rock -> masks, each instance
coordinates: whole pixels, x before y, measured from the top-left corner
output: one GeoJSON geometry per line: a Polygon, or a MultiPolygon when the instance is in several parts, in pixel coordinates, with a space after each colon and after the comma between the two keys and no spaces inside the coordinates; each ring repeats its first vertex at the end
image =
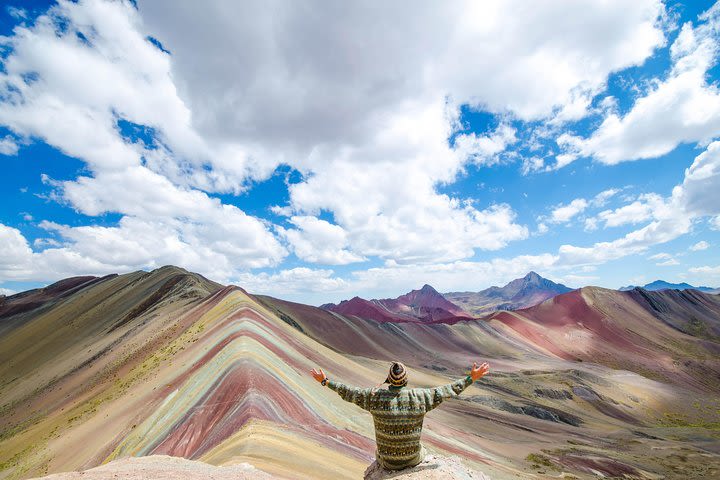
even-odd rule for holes
{"type": "Polygon", "coordinates": [[[198,461],[193,461],[182,458],[162,455],[124,458],[85,471],[61,473],[47,476],[37,480],[144,480],[148,479],[159,480],[199,480],[222,479],[245,480],[270,480],[274,478],[269,474],[258,469],[247,463],[221,467],[211,465],[198,461]]]}
{"type": "Polygon", "coordinates": [[[491,480],[490,478],[481,472],[472,470],[463,465],[459,457],[447,457],[435,455],[427,455],[424,461],[412,468],[397,471],[385,470],[376,461],[366,469],[364,479],[369,480],[393,479],[404,480],[491,480]]]}
{"type": "Polygon", "coordinates": [[[559,400],[569,400],[573,398],[572,394],[566,390],[559,390],[543,388],[536,388],[534,391],[535,396],[559,400]]]}

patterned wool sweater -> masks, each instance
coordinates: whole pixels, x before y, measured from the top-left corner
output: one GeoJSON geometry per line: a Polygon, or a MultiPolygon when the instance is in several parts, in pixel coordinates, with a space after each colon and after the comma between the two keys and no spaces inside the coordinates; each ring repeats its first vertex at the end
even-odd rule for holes
{"type": "Polygon", "coordinates": [[[338,393],[343,400],[353,403],[370,412],[374,420],[377,447],[376,456],[378,461],[384,468],[394,470],[415,466],[423,460],[425,451],[420,442],[421,433],[425,414],[439,405],[447,398],[457,396],[472,383],[471,376],[467,377],[446,385],[433,388],[412,388],[390,386],[386,389],[356,388],[329,380],[327,386],[338,393]]]}

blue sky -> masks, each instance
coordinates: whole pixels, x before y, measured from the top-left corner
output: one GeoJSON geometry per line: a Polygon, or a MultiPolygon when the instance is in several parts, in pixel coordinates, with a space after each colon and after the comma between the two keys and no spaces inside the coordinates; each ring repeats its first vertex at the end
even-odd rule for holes
{"type": "Polygon", "coordinates": [[[612,288],[659,279],[720,287],[720,142],[720,92],[717,87],[720,46],[720,9],[711,2],[553,2],[519,8],[511,2],[362,4],[342,9],[314,2],[225,4],[186,2],[16,2],[0,10],[0,158],[5,174],[0,177],[0,290],[9,294],[75,275],[119,273],[174,264],[253,291],[318,305],[352,296],[392,297],[428,282],[442,291],[477,290],[503,284],[532,270],[570,286],[596,285],[612,288]]]}

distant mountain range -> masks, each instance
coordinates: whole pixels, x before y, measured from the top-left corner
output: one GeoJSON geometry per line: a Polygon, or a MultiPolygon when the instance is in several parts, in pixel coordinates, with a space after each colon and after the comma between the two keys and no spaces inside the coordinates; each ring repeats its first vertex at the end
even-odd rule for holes
{"type": "Polygon", "coordinates": [[[460,318],[468,319],[473,317],[457,305],[449,301],[441,294],[431,286],[426,284],[421,289],[412,291],[396,298],[366,300],[358,297],[343,301],[338,304],[325,304],[320,307],[326,310],[342,314],[374,319],[381,322],[426,322],[445,321],[460,318]]]}
{"type": "MultiPolygon", "coordinates": [[[[468,318],[486,316],[499,311],[515,311],[532,307],[557,296],[574,290],[545,278],[532,271],[523,277],[514,280],[502,287],[493,286],[478,292],[450,292],[442,294],[426,283],[422,288],[394,298],[368,300],[358,297],[343,301],[338,304],[326,304],[320,308],[337,313],[375,320],[382,323],[389,322],[451,323],[468,318]]],[[[676,284],[658,280],[640,287],[628,286],[618,290],[629,291],[639,287],[647,291],[674,290],[697,290],[705,293],[714,294],[720,293],[720,289],[702,286],[696,287],[686,283],[676,284]]]]}
{"type": "MultiPolygon", "coordinates": [[[[700,287],[693,286],[687,283],[672,283],[661,280],[657,280],[640,287],[641,288],[651,291],[655,291],[668,289],[683,290],[696,290],[707,293],[720,293],[720,288],[716,288],[704,286],[698,286],[700,287]]],[[[632,290],[638,286],[630,285],[618,289],[621,291],[627,291],[632,290]]]]}
{"type": "Polygon", "coordinates": [[[418,322],[425,323],[457,321],[487,314],[500,310],[515,310],[535,305],[559,294],[570,292],[572,289],[544,278],[534,272],[530,272],[525,277],[514,280],[503,287],[494,286],[479,292],[453,292],[442,294],[431,286],[426,284],[421,288],[395,298],[368,300],[358,297],[343,301],[338,304],[327,304],[320,307],[326,310],[345,315],[350,315],[382,322],[418,322]]]}
{"type": "Polygon", "coordinates": [[[542,302],[559,294],[570,292],[572,289],[547,279],[532,271],[523,277],[510,282],[503,287],[494,286],[478,292],[450,292],[444,294],[445,298],[474,315],[479,316],[499,310],[515,310],[529,307],[542,302]]]}

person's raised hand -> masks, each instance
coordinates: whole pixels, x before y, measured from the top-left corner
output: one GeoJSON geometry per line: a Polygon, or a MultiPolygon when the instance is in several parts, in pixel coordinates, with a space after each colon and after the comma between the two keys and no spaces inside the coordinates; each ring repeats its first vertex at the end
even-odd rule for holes
{"type": "Polygon", "coordinates": [[[488,373],[489,369],[489,364],[486,362],[479,366],[475,361],[470,372],[470,375],[473,381],[476,381],[481,378],[488,373]]]}
{"type": "Polygon", "coordinates": [[[316,370],[317,369],[312,369],[310,373],[311,373],[313,377],[316,381],[321,382],[326,378],[326,376],[322,369],[316,370]]]}

